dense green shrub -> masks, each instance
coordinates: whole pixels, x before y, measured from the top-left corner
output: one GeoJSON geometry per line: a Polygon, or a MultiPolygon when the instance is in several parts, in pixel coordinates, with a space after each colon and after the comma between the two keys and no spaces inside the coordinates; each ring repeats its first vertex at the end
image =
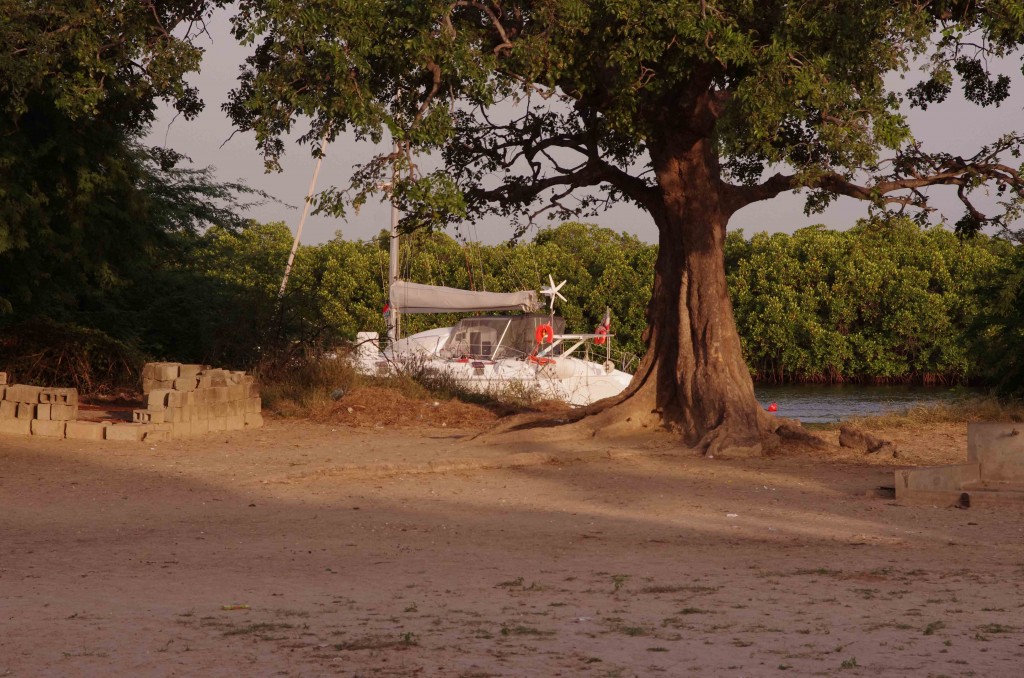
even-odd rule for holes
{"type": "Polygon", "coordinates": [[[965,243],[943,228],[922,229],[909,220],[899,219],[888,222],[862,222],[844,233],[813,226],[790,235],[756,234],[728,273],[733,302],[747,361],[757,379],[775,381],[961,382],[978,372],[967,333],[982,304],[976,292],[978,284],[996,274],[1002,260],[999,242],[980,237],[965,243]]]}
{"type": "Polygon", "coordinates": [[[981,301],[981,311],[976,317],[972,326],[972,343],[980,374],[989,383],[993,385],[998,393],[1005,395],[1024,396],[1024,246],[1018,246],[1001,258],[999,270],[988,280],[982,282],[978,291],[981,301]]]}

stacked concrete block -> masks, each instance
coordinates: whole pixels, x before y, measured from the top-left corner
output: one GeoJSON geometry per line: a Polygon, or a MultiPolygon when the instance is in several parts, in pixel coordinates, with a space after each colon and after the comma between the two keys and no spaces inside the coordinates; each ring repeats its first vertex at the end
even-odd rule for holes
{"type": "Polygon", "coordinates": [[[982,505],[1024,505],[1024,423],[970,422],[968,426],[967,463],[946,466],[903,469],[895,471],[896,501],[908,504],[929,504],[937,506],[957,506],[961,508],[982,505]]]}
{"type": "Polygon", "coordinates": [[[7,373],[0,373],[0,433],[28,434],[64,438],[66,423],[77,418],[78,410],[78,396],[75,388],[48,388],[19,384],[8,384],[7,373]]]}
{"type": "Polygon", "coordinates": [[[175,363],[150,363],[143,366],[144,409],[134,410],[132,422],[108,422],[78,421],[78,393],[73,388],[50,388],[8,383],[8,375],[0,371],[0,432],[82,440],[110,440],[151,442],[215,432],[262,426],[261,402],[254,378],[242,372],[211,368],[207,366],[175,363]]]}
{"type": "Polygon", "coordinates": [[[159,426],[174,438],[205,434],[211,432],[242,429],[262,426],[261,402],[254,378],[244,372],[212,368],[208,366],[173,363],[149,363],[143,369],[143,386],[146,408],[133,411],[133,422],[138,425],[159,426]]]}

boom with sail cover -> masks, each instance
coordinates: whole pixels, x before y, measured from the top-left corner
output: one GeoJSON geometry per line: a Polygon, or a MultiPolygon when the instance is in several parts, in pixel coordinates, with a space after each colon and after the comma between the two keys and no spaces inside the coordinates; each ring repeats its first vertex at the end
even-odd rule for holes
{"type": "Polygon", "coordinates": [[[426,285],[399,280],[392,283],[390,294],[391,304],[402,313],[440,313],[510,311],[535,311],[539,308],[536,292],[532,290],[506,293],[471,291],[448,287],[426,285]]]}

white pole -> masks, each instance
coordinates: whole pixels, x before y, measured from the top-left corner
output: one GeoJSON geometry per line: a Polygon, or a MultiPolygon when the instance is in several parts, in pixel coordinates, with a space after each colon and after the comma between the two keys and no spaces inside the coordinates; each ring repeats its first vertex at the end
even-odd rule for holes
{"type": "Polygon", "coordinates": [[[316,164],[309,189],[306,198],[303,210],[290,253],[279,292],[279,300],[283,298],[294,260],[300,241],[304,223],[307,217],[321,167],[327,142],[328,130],[325,130],[321,143],[321,153],[316,164]]]}
{"type": "MultiPolygon", "coordinates": [[[[394,189],[398,178],[397,167],[393,171],[391,187],[391,222],[389,256],[389,304],[391,322],[388,329],[390,343],[397,341],[400,336],[400,310],[395,285],[399,279],[400,271],[400,258],[398,224],[399,220],[399,211],[394,199],[394,189]]],[[[395,141],[394,152],[398,153],[398,145],[395,141]]]]}

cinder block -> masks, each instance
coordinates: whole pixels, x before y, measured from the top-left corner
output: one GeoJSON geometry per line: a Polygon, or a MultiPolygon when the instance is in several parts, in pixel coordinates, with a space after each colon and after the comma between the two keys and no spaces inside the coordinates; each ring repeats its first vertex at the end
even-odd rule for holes
{"type": "Polygon", "coordinates": [[[51,418],[51,405],[47,403],[35,405],[35,419],[49,421],[51,418]]]}
{"type": "Polygon", "coordinates": [[[56,421],[71,421],[77,419],[78,411],[77,405],[71,405],[55,403],[50,405],[50,419],[56,421]]]}
{"type": "Polygon", "coordinates": [[[209,410],[212,418],[223,418],[229,416],[228,406],[228,402],[216,402],[210,405],[209,410]]]}
{"type": "Polygon", "coordinates": [[[5,372],[0,372],[0,385],[6,385],[8,382],[8,374],[5,372]]]}
{"type": "Polygon", "coordinates": [[[17,412],[16,416],[18,419],[29,420],[34,419],[37,405],[31,403],[19,402],[17,405],[17,412]]]}
{"type": "Polygon", "coordinates": [[[0,420],[7,419],[16,419],[17,409],[18,405],[16,402],[4,400],[5,401],[0,401],[0,420]]]}
{"type": "Polygon", "coordinates": [[[196,364],[181,364],[179,367],[179,378],[196,380],[203,368],[203,366],[196,364]]]}
{"type": "Polygon", "coordinates": [[[146,396],[154,389],[157,388],[157,380],[150,377],[143,377],[142,382],[142,387],[143,395],[146,396]]]}
{"type": "Polygon", "coordinates": [[[248,397],[252,398],[255,397],[259,397],[260,395],[258,384],[254,382],[248,386],[248,397]]]}
{"type": "Polygon", "coordinates": [[[216,369],[206,370],[200,375],[200,388],[206,388],[225,387],[229,385],[228,376],[226,370],[216,369]]]}
{"type": "Polygon", "coordinates": [[[179,377],[180,363],[156,363],[153,375],[155,379],[163,381],[172,381],[179,377]]]}
{"type": "Polygon", "coordinates": [[[168,407],[185,407],[194,404],[195,400],[194,392],[178,391],[171,391],[168,395],[167,403],[168,407]]]}
{"type": "Polygon", "coordinates": [[[202,435],[206,434],[210,431],[208,418],[202,418],[198,419],[194,419],[190,422],[191,428],[191,433],[194,435],[202,435]]]}
{"type": "Polygon", "coordinates": [[[69,439],[82,440],[103,440],[105,436],[105,430],[108,425],[101,422],[75,421],[68,421],[65,425],[65,437],[69,439]]]}
{"type": "Polygon", "coordinates": [[[34,404],[39,402],[39,395],[43,388],[37,386],[23,385],[12,385],[7,387],[5,394],[5,399],[8,400],[21,403],[29,403],[34,404]]]}
{"type": "Polygon", "coordinates": [[[30,435],[31,431],[31,419],[5,419],[0,421],[0,433],[24,435],[30,435]]]}
{"type": "Polygon", "coordinates": [[[0,384],[0,401],[4,400],[5,395],[7,386],[5,385],[0,384]]]}
{"type": "Polygon", "coordinates": [[[157,424],[165,422],[166,410],[145,410],[137,409],[133,411],[133,422],[145,424],[157,424]]]}
{"type": "Polygon", "coordinates": [[[181,422],[176,422],[171,424],[171,435],[175,438],[179,438],[190,437],[193,432],[191,422],[183,421],[181,422]]]}
{"type": "Polygon", "coordinates": [[[198,378],[194,377],[181,377],[173,381],[173,389],[177,391],[184,391],[188,392],[195,391],[198,385],[198,378]]]}
{"type": "Polygon", "coordinates": [[[30,426],[32,435],[47,437],[61,438],[65,438],[65,430],[66,422],[60,421],[54,421],[38,419],[33,419],[30,426]]]}
{"type": "Polygon", "coordinates": [[[107,425],[105,433],[106,440],[117,441],[121,441],[138,442],[142,440],[145,434],[151,430],[149,426],[145,424],[135,423],[118,423],[107,425]]]}
{"type": "Polygon", "coordinates": [[[166,412],[165,421],[172,424],[185,422],[190,420],[189,414],[185,408],[177,407],[169,407],[164,411],[166,412]]]}
{"type": "Polygon", "coordinates": [[[53,403],[73,405],[78,404],[78,394],[76,389],[72,388],[45,388],[40,391],[39,398],[39,402],[44,404],[53,403]]]}
{"type": "Polygon", "coordinates": [[[152,410],[159,410],[167,407],[169,394],[172,392],[168,389],[160,388],[156,388],[149,392],[147,396],[147,409],[152,410]]]}
{"type": "Polygon", "coordinates": [[[245,401],[245,414],[257,413],[261,413],[261,398],[257,397],[249,398],[245,401]]]}
{"type": "Polygon", "coordinates": [[[258,428],[263,426],[263,416],[259,413],[247,413],[244,417],[246,427],[258,428]]]}
{"type": "Polygon", "coordinates": [[[240,430],[244,428],[246,424],[244,415],[233,415],[225,418],[227,430],[240,430]]]}
{"type": "Polygon", "coordinates": [[[209,432],[213,433],[214,432],[227,430],[227,423],[225,417],[211,417],[209,420],[209,432]]]}

